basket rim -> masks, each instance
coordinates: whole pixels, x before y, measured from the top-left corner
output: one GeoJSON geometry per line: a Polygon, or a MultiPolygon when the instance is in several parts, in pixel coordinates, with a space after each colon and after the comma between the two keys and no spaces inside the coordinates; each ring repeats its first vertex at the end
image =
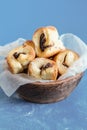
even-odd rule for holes
{"type": "Polygon", "coordinates": [[[83,72],[81,73],[79,73],[74,76],[71,76],[65,79],[61,80],[51,81],[52,82],[48,81],[50,82],[44,82],[36,81],[31,83],[23,84],[25,85],[29,84],[41,86],[41,85],[45,86],[48,85],[46,86],[51,85],[61,84],[65,82],[68,82],[73,79],[78,79],[78,78],[83,76],[83,72]]]}

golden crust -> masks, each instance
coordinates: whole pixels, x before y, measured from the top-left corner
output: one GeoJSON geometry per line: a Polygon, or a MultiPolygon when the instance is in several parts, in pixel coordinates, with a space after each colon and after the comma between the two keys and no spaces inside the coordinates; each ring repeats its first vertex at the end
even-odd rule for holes
{"type": "Polygon", "coordinates": [[[26,69],[30,61],[32,61],[35,57],[35,53],[34,49],[30,46],[26,45],[23,45],[19,47],[14,49],[11,51],[9,53],[6,59],[7,59],[7,61],[10,71],[15,74],[18,73],[22,72],[25,68],[26,69]]]}
{"type": "Polygon", "coordinates": [[[31,62],[30,63],[28,69],[28,71],[29,75],[30,75],[36,78],[50,80],[56,80],[58,75],[58,69],[56,63],[54,61],[44,58],[36,58],[31,62]]]}
{"type": "Polygon", "coordinates": [[[35,46],[33,41],[31,40],[26,40],[24,43],[24,45],[28,45],[31,46],[35,51],[35,46]]]}
{"type": "Polygon", "coordinates": [[[26,40],[23,45],[10,51],[6,59],[7,59],[7,61],[10,71],[15,74],[23,72],[26,69],[28,69],[28,74],[36,78],[50,80],[56,80],[57,78],[58,77],[63,74],[66,73],[67,69],[79,58],[79,55],[75,52],[71,50],[65,48],[61,40],[59,39],[59,35],[57,29],[53,26],[46,26],[48,27],[43,27],[39,28],[34,32],[32,40],[26,40]],[[34,57],[37,56],[37,58],[34,57]],[[48,58],[50,59],[47,59],[48,58]]]}
{"type": "Polygon", "coordinates": [[[54,58],[54,60],[56,63],[57,64],[60,75],[64,74],[64,72],[65,74],[67,70],[79,57],[79,55],[75,52],[71,50],[67,49],[57,54],[54,58]]]}
{"type": "Polygon", "coordinates": [[[43,26],[45,27],[41,27],[36,30],[33,35],[34,35],[40,30],[43,32],[44,29],[49,29],[55,31],[57,31],[56,27],[52,26],[43,26]]]}
{"type": "Polygon", "coordinates": [[[47,58],[52,56],[56,54],[60,51],[65,49],[65,47],[64,47],[62,42],[58,39],[59,37],[59,35],[56,28],[52,26],[47,26],[49,27],[43,27],[36,30],[34,34],[32,39],[35,45],[35,50],[38,57],[43,57],[47,58]],[[41,40],[42,37],[42,42],[41,40]],[[42,35],[44,36],[41,36],[42,35]]]}

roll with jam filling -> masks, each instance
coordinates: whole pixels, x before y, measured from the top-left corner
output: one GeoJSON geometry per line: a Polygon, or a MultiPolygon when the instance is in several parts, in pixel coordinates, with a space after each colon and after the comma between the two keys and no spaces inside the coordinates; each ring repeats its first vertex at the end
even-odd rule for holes
{"type": "Polygon", "coordinates": [[[59,73],[61,75],[65,73],[66,73],[67,70],[77,59],[78,61],[79,55],[75,52],[71,50],[67,49],[59,53],[54,57],[54,61],[55,61],[58,67],[59,73]]]}
{"type": "Polygon", "coordinates": [[[21,46],[17,48],[16,48],[9,52],[8,56],[7,57],[7,62],[11,72],[15,74],[16,74],[21,72],[28,67],[29,62],[33,60],[35,57],[35,53],[34,49],[30,46],[29,46],[26,44],[21,46]]]}
{"type": "Polygon", "coordinates": [[[55,62],[49,59],[43,58],[36,58],[31,62],[30,63],[28,69],[28,71],[29,75],[39,79],[54,80],[56,80],[58,75],[58,68],[55,62]]]}
{"type": "Polygon", "coordinates": [[[65,48],[62,42],[61,41],[60,39],[59,41],[59,35],[57,29],[53,26],[46,26],[48,27],[44,27],[37,29],[33,35],[33,38],[32,39],[35,45],[35,50],[38,57],[42,57],[47,58],[52,56],[56,54],[60,51],[65,49],[65,48]]]}

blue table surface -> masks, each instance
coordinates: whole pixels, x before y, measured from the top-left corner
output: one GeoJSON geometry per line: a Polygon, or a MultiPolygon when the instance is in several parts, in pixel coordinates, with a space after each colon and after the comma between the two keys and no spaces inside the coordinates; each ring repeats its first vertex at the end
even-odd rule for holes
{"type": "MultiPolygon", "coordinates": [[[[87,42],[87,0],[76,0],[78,1],[72,0],[43,0],[45,1],[37,0],[38,1],[32,0],[16,0],[14,1],[10,0],[6,1],[4,0],[0,0],[0,45],[4,45],[10,42],[15,40],[20,37],[27,39],[31,39],[34,32],[36,28],[43,26],[49,25],[53,25],[57,27],[59,31],[60,34],[67,33],[71,33],[75,34],[81,38],[86,44],[87,42]]],[[[39,104],[31,103],[27,102],[20,98],[19,97],[16,93],[12,96],[11,97],[7,97],[4,92],[0,89],[0,130],[87,130],[87,85],[86,87],[87,79],[87,72],[86,70],[82,79],[76,89],[72,92],[70,96],[64,100],[60,102],[48,104],[39,104]]]]}

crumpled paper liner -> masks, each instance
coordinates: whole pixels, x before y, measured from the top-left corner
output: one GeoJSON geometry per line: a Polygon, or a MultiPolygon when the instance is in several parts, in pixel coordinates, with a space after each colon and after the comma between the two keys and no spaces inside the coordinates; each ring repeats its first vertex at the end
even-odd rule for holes
{"type": "MultiPolygon", "coordinates": [[[[0,46],[0,85],[3,90],[7,96],[11,96],[19,87],[20,86],[27,83],[30,83],[38,81],[41,82],[52,82],[52,80],[41,80],[33,78],[30,76],[29,76],[26,74],[20,73],[22,74],[13,74],[9,71],[7,63],[5,58],[6,58],[7,55],[9,51],[23,44],[26,40],[21,38],[19,38],[19,39],[15,41],[4,46],[0,46]]],[[[62,75],[58,80],[60,80],[70,77],[68,76],[73,76],[77,74],[78,73],[84,72],[87,68],[87,46],[81,39],[76,36],[72,34],[64,34],[60,36],[60,39],[63,43],[65,47],[72,50],[76,52],[80,55],[80,58],[75,62],[74,63],[68,70],[66,74],[62,75]]]]}

